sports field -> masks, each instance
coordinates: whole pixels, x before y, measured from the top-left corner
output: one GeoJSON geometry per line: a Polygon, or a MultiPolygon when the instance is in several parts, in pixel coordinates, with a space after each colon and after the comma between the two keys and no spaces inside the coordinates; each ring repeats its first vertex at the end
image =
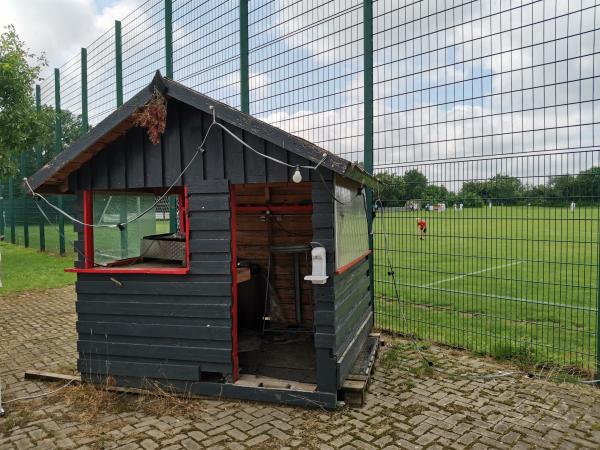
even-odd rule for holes
{"type": "Polygon", "coordinates": [[[540,362],[550,362],[593,369],[595,357],[598,291],[599,207],[579,207],[573,212],[566,208],[515,206],[494,206],[455,211],[452,207],[443,212],[410,212],[391,207],[380,212],[374,223],[377,326],[502,357],[523,357],[540,362]],[[427,221],[426,240],[419,240],[416,221],[419,217],[427,221]],[[388,256],[394,273],[388,269],[388,256]]]}

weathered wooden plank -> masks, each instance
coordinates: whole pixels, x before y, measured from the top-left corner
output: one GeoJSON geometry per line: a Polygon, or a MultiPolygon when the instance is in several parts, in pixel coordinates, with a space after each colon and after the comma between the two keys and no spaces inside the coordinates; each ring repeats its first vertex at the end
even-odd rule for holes
{"type": "Polygon", "coordinates": [[[111,342],[109,337],[108,342],[99,342],[80,340],[77,343],[77,350],[86,355],[102,355],[109,357],[116,355],[135,358],[142,354],[146,358],[164,359],[173,362],[177,361],[196,362],[228,363],[231,359],[231,350],[227,348],[203,348],[184,346],[150,345],[137,344],[117,342],[111,342]]]}
{"type": "Polygon", "coordinates": [[[121,136],[104,151],[108,154],[109,178],[109,185],[110,189],[124,189],[127,185],[126,181],[127,177],[126,170],[126,140],[125,136],[121,136]]]}
{"type": "Polygon", "coordinates": [[[229,195],[196,194],[189,195],[189,211],[229,211],[230,206],[229,203],[229,195]]]}
{"type": "MultiPolygon", "coordinates": [[[[167,105],[167,124],[162,138],[163,144],[163,161],[164,183],[169,186],[174,182],[181,172],[182,167],[181,162],[182,151],[180,145],[181,138],[180,133],[180,103],[175,101],[169,101],[167,105]]],[[[177,184],[178,186],[182,184],[181,179],[177,184]]]]}
{"type": "Polygon", "coordinates": [[[76,312],[83,314],[123,315],[132,316],[154,316],[185,317],[192,317],[205,319],[218,318],[226,319],[230,317],[231,313],[228,309],[228,305],[220,304],[183,304],[161,303],[131,302],[124,303],[120,302],[88,301],[84,302],[76,301],[76,312]]]}
{"type": "Polygon", "coordinates": [[[218,252],[220,253],[212,252],[192,252],[191,255],[191,260],[196,262],[215,261],[223,262],[224,261],[230,264],[231,260],[231,253],[227,252],[218,252]]]}
{"type": "Polygon", "coordinates": [[[195,326],[187,325],[170,325],[159,323],[144,324],[142,323],[102,322],[78,320],[76,324],[77,331],[82,335],[105,335],[126,336],[187,339],[223,341],[231,341],[231,328],[229,327],[199,325],[195,326]]]}
{"type": "MultiPolygon", "coordinates": [[[[184,104],[182,105],[180,113],[182,117],[181,124],[181,136],[182,168],[187,166],[198,150],[204,136],[203,125],[203,112],[184,104]]],[[[189,168],[183,177],[184,184],[189,185],[201,182],[204,178],[204,158],[202,154],[198,154],[189,168]]]]}
{"type": "MultiPolygon", "coordinates": [[[[244,168],[245,166],[245,151],[241,143],[240,143],[227,133],[223,133],[224,138],[223,142],[225,161],[226,177],[234,184],[244,183],[246,181],[244,168]]],[[[229,126],[230,131],[241,139],[242,137],[242,132],[238,127],[229,126]]]]}
{"type": "MultiPolygon", "coordinates": [[[[262,183],[266,182],[266,159],[250,150],[245,150],[245,171],[246,175],[245,178],[248,183],[262,183]]],[[[244,133],[244,140],[253,148],[258,152],[264,154],[265,152],[265,141],[262,139],[248,133],[244,133]]]]}
{"type": "Polygon", "coordinates": [[[340,349],[342,353],[338,353],[338,359],[337,382],[338,388],[341,388],[344,380],[350,371],[358,355],[365,344],[372,327],[373,319],[373,315],[372,313],[362,321],[356,325],[352,338],[345,349],[340,349]]]}
{"type": "Polygon", "coordinates": [[[151,143],[146,135],[144,136],[145,164],[145,186],[150,187],[164,187],[163,172],[162,141],[160,143],[156,144],[151,143]]]}
{"type": "Polygon", "coordinates": [[[159,295],[137,294],[99,293],[78,293],[77,298],[77,302],[100,302],[145,303],[191,304],[199,306],[203,305],[230,304],[230,299],[225,296],[216,296],[212,297],[208,296],[186,295],[159,295]]]}
{"type": "Polygon", "coordinates": [[[92,159],[92,168],[93,176],[92,174],[93,186],[94,189],[107,189],[109,186],[108,163],[108,156],[107,152],[101,152],[92,159]]]}
{"type": "MultiPolygon", "coordinates": [[[[135,316],[135,323],[142,324],[151,325],[159,322],[164,325],[183,326],[196,326],[196,325],[225,327],[231,326],[231,318],[209,318],[177,317],[166,315],[162,316],[135,316]]],[[[128,315],[88,314],[84,313],[79,313],[78,317],[81,321],[92,322],[103,322],[128,323],[132,323],[132,316],[128,315]]],[[[231,305],[231,298],[229,298],[229,308],[231,305]]]]}
{"type": "Polygon", "coordinates": [[[190,219],[190,230],[228,230],[230,226],[231,215],[229,211],[216,212],[210,211],[205,212],[191,211],[189,215],[190,219]]]}
{"type": "Polygon", "coordinates": [[[145,178],[144,173],[145,169],[144,158],[145,154],[144,145],[144,131],[141,129],[136,127],[131,129],[127,135],[126,156],[127,184],[127,188],[141,188],[145,186],[145,178]]]}
{"type": "Polygon", "coordinates": [[[228,180],[195,180],[195,182],[188,187],[188,192],[191,194],[229,194],[229,184],[228,180]]]}
{"type": "Polygon", "coordinates": [[[231,261],[201,261],[191,260],[191,268],[194,273],[199,273],[211,275],[216,274],[224,274],[231,275],[231,261]]]}
{"type": "Polygon", "coordinates": [[[224,282],[192,282],[188,281],[174,282],[142,281],[126,281],[120,286],[110,281],[77,281],[75,290],[79,293],[113,293],[128,294],[133,293],[155,295],[178,295],[227,296],[231,294],[231,290],[230,283],[224,282]]]}
{"type": "Polygon", "coordinates": [[[86,190],[91,189],[92,185],[92,178],[91,163],[88,161],[82,165],[78,172],[77,171],[78,177],[78,185],[79,189],[86,190]]]}
{"type": "Polygon", "coordinates": [[[78,361],[78,370],[83,374],[90,374],[115,375],[130,376],[144,378],[158,378],[170,380],[183,380],[196,381],[200,379],[200,368],[198,364],[191,364],[187,365],[181,364],[153,363],[143,363],[131,361],[116,361],[108,359],[84,359],[80,358],[78,361]]]}
{"type": "MultiPolygon", "coordinates": [[[[205,167],[205,179],[225,179],[223,136],[223,130],[219,127],[213,126],[209,133],[204,146],[206,150],[204,155],[205,167]]],[[[204,129],[207,130],[212,122],[213,118],[207,114],[203,116],[204,129]]]]}
{"type": "MultiPolygon", "coordinates": [[[[267,182],[283,182],[288,181],[291,179],[288,173],[289,171],[287,167],[283,165],[267,159],[267,182]]],[[[288,153],[280,147],[272,143],[268,142],[266,144],[266,154],[281,161],[287,162],[288,157],[288,153]]]]}
{"type": "Polygon", "coordinates": [[[228,237],[228,239],[195,239],[190,241],[190,250],[192,254],[197,253],[228,252],[231,250],[231,241],[228,237]]]}

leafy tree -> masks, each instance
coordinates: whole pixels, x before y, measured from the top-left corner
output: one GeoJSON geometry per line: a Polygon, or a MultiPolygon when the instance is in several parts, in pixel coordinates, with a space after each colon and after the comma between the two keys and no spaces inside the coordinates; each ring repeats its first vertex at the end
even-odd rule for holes
{"type": "MultiPolygon", "coordinates": [[[[53,107],[43,105],[38,119],[42,128],[42,132],[39,137],[36,143],[36,148],[37,152],[40,157],[40,164],[49,160],[51,156],[55,155],[55,111],[53,107]]],[[[65,149],[82,134],[82,120],[81,115],[76,115],[67,110],[62,110],[60,113],[61,126],[62,134],[61,151],[65,149]]]]}
{"type": "Polygon", "coordinates": [[[378,193],[376,191],[375,196],[379,195],[384,206],[398,206],[403,204],[406,200],[406,194],[405,183],[403,177],[384,172],[376,175],[376,176],[382,183],[378,193]]]}
{"type": "Polygon", "coordinates": [[[487,193],[487,189],[486,182],[474,181],[464,182],[461,192],[463,195],[468,193],[475,195],[481,199],[485,197],[487,193]]]}
{"type": "Polygon", "coordinates": [[[502,204],[516,204],[521,195],[522,183],[518,178],[501,174],[497,174],[485,183],[486,185],[487,199],[493,199],[502,204]]]}
{"type": "Polygon", "coordinates": [[[0,36],[0,175],[14,174],[18,166],[18,156],[20,152],[33,148],[43,132],[43,126],[35,110],[33,95],[33,85],[38,81],[42,68],[47,65],[44,55],[38,56],[32,53],[19,38],[14,27],[10,24],[0,36]]]}
{"type": "Polygon", "coordinates": [[[462,202],[465,207],[479,207],[483,206],[484,202],[482,198],[474,192],[468,191],[460,194],[458,197],[459,202],[462,202]]]}
{"type": "Polygon", "coordinates": [[[416,169],[408,170],[403,177],[406,191],[406,199],[421,199],[424,191],[428,184],[426,176],[416,169]]]}
{"type": "Polygon", "coordinates": [[[442,186],[432,185],[428,185],[424,190],[422,196],[423,203],[430,204],[445,203],[449,205],[454,202],[454,194],[448,191],[446,187],[442,186]]]}
{"type": "Polygon", "coordinates": [[[600,166],[592,167],[579,173],[574,181],[573,191],[577,194],[580,200],[585,203],[596,203],[600,201],[600,166]]]}
{"type": "Polygon", "coordinates": [[[522,194],[522,204],[530,204],[536,206],[542,206],[548,204],[551,193],[550,189],[544,185],[539,185],[535,186],[524,186],[522,194]]]}

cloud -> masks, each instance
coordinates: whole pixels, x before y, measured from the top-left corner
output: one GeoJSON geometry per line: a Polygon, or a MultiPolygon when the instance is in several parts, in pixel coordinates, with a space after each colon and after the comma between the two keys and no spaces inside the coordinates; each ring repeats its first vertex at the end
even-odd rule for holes
{"type": "Polygon", "coordinates": [[[49,63],[50,68],[59,67],[72,57],[78,54],[81,47],[85,47],[104,32],[113,27],[115,19],[120,19],[141,4],[143,0],[115,0],[112,4],[98,9],[93,0],[29,0],[25,2],[21,0],[6,0],[2,2],[0,21],[0,25],[5,26],[13,23],[18,33],[32,51],[37,54],[45,52],[49,63]]]}

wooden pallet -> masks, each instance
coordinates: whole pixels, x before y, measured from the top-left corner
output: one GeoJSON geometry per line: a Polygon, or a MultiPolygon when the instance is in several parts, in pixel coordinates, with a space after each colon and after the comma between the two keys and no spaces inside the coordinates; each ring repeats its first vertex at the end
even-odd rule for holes
{"type": "Polygon", "coordinates": [[[374,364],[381,342],[379,333],[371,333],[369,336],[365,345],[371,347],[367,353],[362,358],[367,358],[366,361],[358,361],[349,374],[343,384],[341,389],[345,403],[350,406],[355,407],[363,407],[369,382],[372,373],[374,369],[374,364]]]}

